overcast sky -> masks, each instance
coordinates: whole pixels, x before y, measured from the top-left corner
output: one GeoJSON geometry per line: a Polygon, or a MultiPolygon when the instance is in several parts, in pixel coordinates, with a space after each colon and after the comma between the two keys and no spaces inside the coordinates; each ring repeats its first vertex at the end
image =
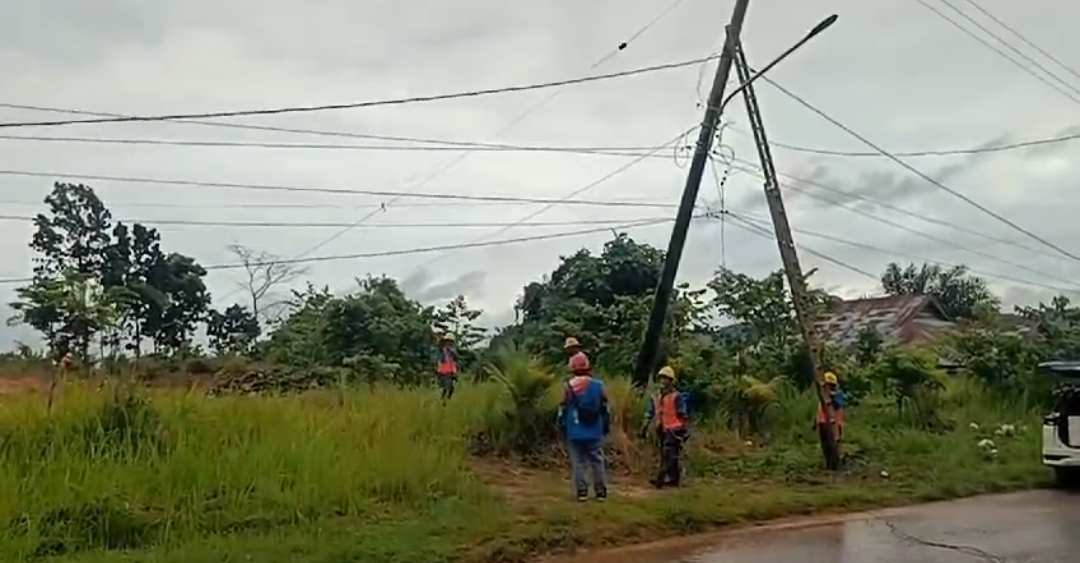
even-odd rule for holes
{"type": "MultiPolygon", "coordinates": [[[[543,82],[703,57],[718,49],[732,2],[684,0],[668,12],[672,0],[506,1],[188,0],[0,0],[0,103],[132,114],[218,111],[361,101],[543,82]],[[664,16],[615,55],[595,64],[665,11],[664,16]]],[[[840,14],[839,22],[769,74],[778,83],[891,152],[962,149],[1080,133],[1080,106],[912,0],[753,0],[743,37],[751,64],[763,65],[829,13],[840,14]]],[[[130,145],[0,139],[0,170],[58,173],[47,177],[0,176],[3,214],[35,215],[54,180],[78,181],[81,174],[347,189],[561,198],[631,163],[629,157],[523,152],[458,152],[130,145]]],[[[799,243],[875,275],[890,261],[920,258],[967,264],[988,277],[1009,305],[1045,299],[1080,273],[1079,266],[884,158],[823,156],[774,147],[776,165],[788,187],[788,208],[794,227],[878,247],[883,253],[797,232],[799,243]],[[899,224],[931,236],[923,237],[885,223],[899,224]],[[1028,251],[989,238],[1022,243],[1028,251]]],[[[219,121],[329,131],[478,142],[595,147],[660,147],[698,121],[715,67],[709,64],[563,88],[439,102],[219,121]]],[[[498,227],[376,227],[406,223],[512,223],[540,210],[542,205],[450,203],[419,199],[88,181],[119,219],[349,223],[385,203],[387,209],[317,250],[314,255],[364,253],[580,230],[591,225],[520,226],[498,234],[498,227]]],[[[436,302],[462,293],[495,323],[512,319],[512,303],[524,284],[554,269],[560,257],[584,246],[598,250],[610,233],[452,252],[320,262],[303,279],[345,290],[366,273],[394,275],[415,297],[436,302]]],[[[1071,196],[1079,176],[1076,141],[997,153],[905,159],[912,166],[1071,252],[1078,252],[1080,199],[1071,196]]],[[[226,245],[237,243],[286,257],[297,256],[341,229],[160,226],[165,249],[190,254],[206,265],[235,262],[226,245]]],[[[6,129],[4,135],[288,143],[388,144],[376,141],[171,123],[124,123],[6,129]]],[[[746,231],[733,221],[694,224],[679,276],[700,284],[721,264],[759,276],[780,266],[775,243],[746,231]]],[[[1035,10],[1012,0],[980,0],[978,4],[1074,69],[1080,69],[1080,39],[1074,34],[1080,6],[1064,0],[1046,0],[1035,10]]],[[[764,83],[756,90],[772,141],[817,149],[867,152],[866,146],[764,83]]],[[[581,198],[677,203],[687,169],[669,147],[582,193],[581,198]]],[[[530,222],[620,222],[674,215],[673,209],[553,206],[530,222]]],[[[30,274],[29,224],[0,220],[0,278],[30,274]]],[[[725,185],[727,209],[759,219],[766,216],[760,178],[734,168],[725,185]]],[[[814,281],[846,295],[874,293],[876,281],[804,251],[804,266],[821,268],[814,281]]],[[[948,1],[1080,91],[1080,77],[1049,61],[963,0],[948,1]]],[[[740,160],[757,162],[743,105],[733,103],[723,140],[740,160]]],[[[218,306],[227,306],[242,273],[226,269],[207,276],[218,306]]],[[[0,108],[0,121],[35,121],[80,116],[0,108]]],[[[637,239],[664,247],[672,226],[665,224],[627,231],[637,239]]],[[[709,170],[700,198],[717,208],[718,188],[709,170]]],[[[27,334],[6,328],[0,346],[27,334]]],[[[957,19],[943,0],[925,2],[957,19]]],[[[0,287],[2,302],[13,299],[11,284],[0,287]]]]}

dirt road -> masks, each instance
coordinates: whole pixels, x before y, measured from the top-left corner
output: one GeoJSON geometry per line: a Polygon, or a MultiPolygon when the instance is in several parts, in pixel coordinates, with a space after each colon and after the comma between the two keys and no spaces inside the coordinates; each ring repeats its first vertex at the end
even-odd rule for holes
{"type": "Polygon", "coordinates": [[[709,563],[965,563],[984,561],[992,563],[1073,563],[1080,561],[1080,495],[1049,491],[1035,491],[1015,494],[990,496],[832,518],[803,520],[713,537],[711,546],[701,547],[704,542],[699,538],[649,547],[641,546],[617,553],[596,553],[580,558],[583,563],[709,563]]]}

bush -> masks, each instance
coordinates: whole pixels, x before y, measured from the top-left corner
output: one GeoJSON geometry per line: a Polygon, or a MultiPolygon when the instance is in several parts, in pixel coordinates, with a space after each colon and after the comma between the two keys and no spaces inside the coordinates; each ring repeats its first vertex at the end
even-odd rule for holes
{"type": "Polygon", "coordinates": [[[1052,403],[1052,386],[1048,380],[1036,375],[1036,366],[1041,359],[1038,346],[1017,334],[998,330],[974,329],[957,334],[950,342],[950,347],[968,375],[980,381],[990,390],[998,393],[1003,400],[1045,407],[1052,403]]]}
{"type": "Polygon", "coordinates": [[[557,435],[555,427],[557,404],[555,397],[560,390],[554,389],[556,377],[537,360],[524,351],[508,344],[493,352],[489,358],[489,364],[482,369],[502,388],[503,403],[488,414],[488,423],[485,429],[474,437],[474,450],[480,452],[492,451],[501,455],[517,454],[533,461],[539,461],[545,451],[550,451],[557,435]]]}
{"type": "Polygon", "coordinates": [[[906,420],[922,428],[934,428],[940,426],[942,421],[939,416],[940,404],[940,393],[945,387],[944,375],[936,369],[936,357],[930,352],[913,348],[901,347],[892,347],[884,350],[874,368],[875,377],[882,383],[887,393],[893,398],[900,414],[907,415],[906,420]]]}

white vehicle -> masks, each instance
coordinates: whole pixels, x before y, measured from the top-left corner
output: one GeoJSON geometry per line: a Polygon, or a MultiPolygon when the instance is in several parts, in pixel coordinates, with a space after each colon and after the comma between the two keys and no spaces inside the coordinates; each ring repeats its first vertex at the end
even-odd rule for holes
{"type": "Polygon", "coordinates": [[[1042,442],[1043,464],[1054,469],[1056,480],[1059,486],[1074,486],[1080,483],[1080,362],[1044,362],[1038,366],[1041,371],[1055,375],[1060,380],[1062,391],[1059,396],[1054,412],[1044,417],[1042,433],[1042,442]]]}

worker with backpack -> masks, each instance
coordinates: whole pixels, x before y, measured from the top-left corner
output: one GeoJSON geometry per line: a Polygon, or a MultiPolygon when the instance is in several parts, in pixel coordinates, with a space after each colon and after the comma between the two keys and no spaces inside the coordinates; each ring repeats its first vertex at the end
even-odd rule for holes
{"type": "Polygon", "coordinates": [[[598,501],[605,501],[608,493],[607,486],[606,464],[602,448],[603,439],[610,431],[610,414],[607,395],[602,381],[593,377],[590,362],[584,352],[576,351],[570,358],[568,363],[572,375],[563,386],[563,394],[558,417],[558,425],[567,443],[577,501],[588,501],[589,485],[586,473],[591,473],[593,490],[598,501]]]}

